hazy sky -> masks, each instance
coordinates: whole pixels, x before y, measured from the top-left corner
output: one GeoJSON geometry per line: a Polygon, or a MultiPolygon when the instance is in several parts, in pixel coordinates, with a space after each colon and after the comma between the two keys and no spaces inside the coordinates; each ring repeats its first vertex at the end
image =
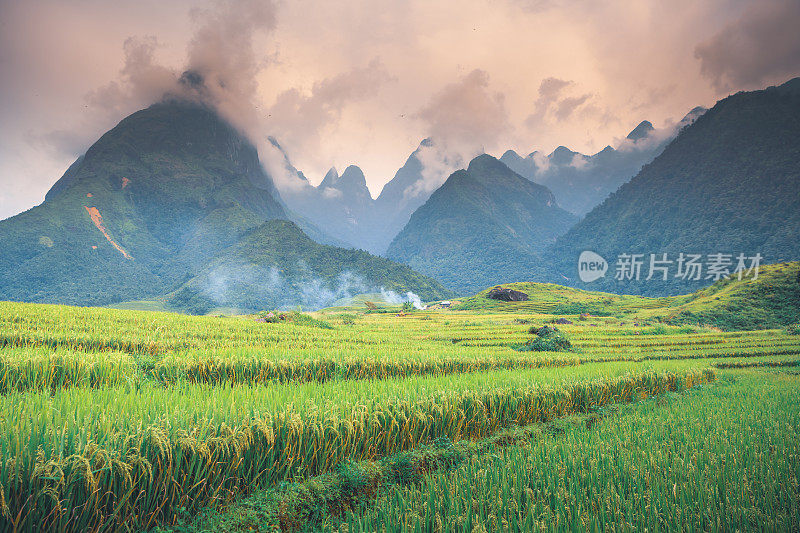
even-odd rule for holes
{"type": "Polygon", "coordinates": [[[264,141],[269,134],[277,138],[300,169],[316,184],[331,165],[341,170],[352,162],[362,167],[374,196],[424,137],[432,136],[450,151],[467,156],[483,150],[498,155],[510,147],[524,154],[536,149],[549,151],[561,144],[589,154],[613,143],[645,118],[660,126],[679,119],[695,105],[709,105],[732,92],[780,83],[800,72],[800,0],[616,1],[485,0],[307,2],[206,1],[0,0],[0,219],[36,205],[73,160],[104,132],[127,115],[160,99],[164,91],[176,91],[176,80],[188,66],[204,74],[209,85],[206,97],[255,141],[268,167],[275,158],[264,141]]]}

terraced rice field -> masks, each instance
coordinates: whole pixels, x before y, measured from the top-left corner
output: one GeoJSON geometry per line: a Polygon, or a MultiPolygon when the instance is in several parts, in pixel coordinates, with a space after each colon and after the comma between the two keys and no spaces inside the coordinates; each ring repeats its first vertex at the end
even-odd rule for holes
{"type": "MultiPolygon", "coordinates": [[[[559,326],[572,340],[575,352],[520,352],[513,348],[532,338],[528,330],[555,318],[547,315],[445,311],[415,313],[401,317],[390,314],[332,314],[293,323],[261,323],[250,317],[195,317],[145,312],[0,303],[0,529],[23,531],[80,531],[135,530],[176,526],[203,529],[194,515],[225,509],[243,497],[336,472],[348,461],[375,462],[440,442],[476,442],[521,427],[550,422],[714,382],[719,372],[769,372],[800,358],[800,338],[779,331],[726,333],[703,327],[674,328],[627,319],[594,317],[559,326]],[[751,362],[759,364],[746,371],[725,368],[747,366],[751,362]]],[[[337,527],[368,528],[392,515],[364,514],[364,525],[339,507],[337,527]]],[[[490,515],[477,514],[462,526],[493,528],[490,515]]],[[[289,530],[312,525],[287,521],[277,526],[289,530]]],[[[247,526],[267,530],[267,520],[247,526]]]]}
{"type": "Polygon", "coordinates": [[[800,422],[800,377],[775,373],[729,371],[720,375],[716,385],[682,395],[670,395],[631,406],[592,424],[575,424],[560,433],[548,434],[473,456],[449,473],[429,472],[411,487],[392,486],[385,494],[354,512],[348,512],[342,525],[330,520],[344,531],[745,531],[797,531],[800,526],[800,440],[797,433],[800,422]]]}

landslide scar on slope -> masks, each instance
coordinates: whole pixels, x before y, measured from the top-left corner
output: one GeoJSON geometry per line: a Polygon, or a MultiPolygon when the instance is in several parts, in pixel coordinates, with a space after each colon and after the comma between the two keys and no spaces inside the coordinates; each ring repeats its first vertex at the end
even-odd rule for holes
{"type": "Polygon", "coordinates": [[[92,207],[84,206],[94,224],[103,234],[110,244],[114,246],[126,259],[133,259],[132,256],[113,240],[107,231],[103,223],[102,217],[99,211],[96,207],[92,207]]]}

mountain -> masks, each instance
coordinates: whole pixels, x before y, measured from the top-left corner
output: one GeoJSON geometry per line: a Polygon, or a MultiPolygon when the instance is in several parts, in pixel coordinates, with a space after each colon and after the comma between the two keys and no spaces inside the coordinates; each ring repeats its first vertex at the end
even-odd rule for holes
{"type": "MultiPolygon", "coordinates": [[[[266,223],[295,216],[284,207],[269,175],[263,170],[255,147],[211,108],[195,103],[170,99],[130,115],[94,143],[51,188],[42,204],[0,223],[0,299],[85,305],[102,305],[124,301],[156,298],[173,292],[213,265],[216,272],[236,254],[246,258],[271,245],[286,248],[270,250],[275,258],[303,262],[323,278],[333,276],[333,269],[360,276],[371,287],[399,288],[438,295],[445,289],[405,267],[362,253],[317,244],[291,222],[266,223]],[[295,256],[299,250],[307,251],[306,257],[295,256]]],[[[284,272],[295,273],[299,264],[271,263],[289,284],[282,289],[282,297],[268,302],[308,302],[302,283],[284,272]]],[[[363,183],[363,175],[353,166],[334,185],[350,192],[363,183]]],[[[256,288],[263,280],[255,280],[249,294],[259,294],[256,288]]],[[[174,308],[190,310],[175,303],[174,308]]],[[[314,226],[299,220],[306,228],[314,226]]]]}
{"type": "Polygon", "coordinates": [[[471,161],[467,169],[454,172],[411,217],[409,222],[388,247],[387,257],[409,264],[412,268],[437,279],[460,294],[474,292],[489,284],[527,279],[540,275],[543,267],[538,253],[576,222],[576,217],[559,208],[552,193],[545,187],[525,179],[491,156],[481,155],[471,161]]]}
{"type": "Polygon", "coordinates": [[[696,107],[677,124],[657,131],[649,121],[641,121],[615,149],[610,146],[593,155],[585,155],[560,146],[549,155],[533,152],[524,158],[512,150],[508,151],[499,159],[517,173],[535,182],[547,186],[555,195],[561,207],[579,216],[585,214],[632,177],[647,163],[653,160],[680,130],[690,124],[706,111],[703,107],[696,107]]]}
{"type": "Polygon", "coordinates": [[[331,167],[326,174],[323,179],[319,186],[320,189],[329,188],[333,187],[335,183],[339,180],[339,176],[338,172],[335,167],[331,167]]]}
{"type": "MultiPolygon", "coordinates": [[[[424,139],[391,180],[385,184],[379,196],[373,200],[370,195],[362,171],[357,167],[350,165],[340,177],[335,168],[331,168],[317,187],[311,185],[303,178],[296,180],[296,186],[282,190],[282,196],[290,210],[299,214],[337,238],[354,246],[378,254],[384,253],[392,240],[407,223],[412,213],[423,204],[444,180],[446,176],[425,177],[423,160],[426,154],[433,150],[438,164],[451,168],[458,168],[461,163],[460,159],[437,152],[437,147],[431,139],[424,139]]],[[[303,176],[289,164],[287,168],[298,175],[303,176]]]]}
{"type": "MultiPolygon", "coordinates": [[[[592,211],[573,229],[557,241],[548,256],[561,275],[572,279],[577,286],[616,292],[647,294],[675,294],[697,289],[714,281],[706,276],[711,254],[733,254],[731,270],[736,267],[738,253],[750,257],[761,254],[765,264],[800,258],[800,137],[800,77],[780,86],[758,91],[738,93],[722,100],[679,134],[652,163],[645,166],[634,178],[592,211]],[[650,281],[614,280],[616,257],[623,254],[638,254],[668,254],[667,260],[677,261],[679,254],[700,254],[703,271],[698,282],[676,278],[678,263],[672,263],[666,282],[660,270],[650,281]],[[576,281],[578,256],[584,249],[596,252],[609,262],[609,274],[590,285],[576,281]]],[[[649,274],[649,261],[643,268],[642,278],[649,274]]]]}
{"type": "Polygon", "coordinates": [[[355,165],[348,166],[340,177],[335,168],[331,168],[318,187],[312,186],[301,173],[296,171],[289,163],[290,168],[295,171],[300,178],[297,186],[285,189],[282,194],[287,207],[315,226],[321,228],[335,239],[350,246],[373,250],[370,238],[372,227],[370,223],[373,215],[373,200],[367,187],[365,177],[361,169],[355,165]]]}
{"type": "Polygon", "coordinates": [[[376,245],[379,250],[385,251],[393,239],[407,224],[413,212],[425,203],[431,195],[446,180],[446,174],[441,176],[425,176],[425,161],[427,154],[433,154],[439,166],[454,168],[459,168],[463,162],[458,157],[439,152],[435,142],[429,138],[422,141],[391,180],[385,184],[376,201],[376,210],[378,214],[373,222],[378,230],[376,245]]]}
{"type": "Polygon", "coordinates": [[[638,125],[626,136],[627,139],[635,142],[647,138],[655,129],[650,121],[645,120],[638,125]]]}
{"type": "MultiPolygon", "coordinates": [[[[285,195],[298,195],[303,198],[308,190],[315,189],[308,181],[304,174],[293,166],[286,153],[274,137],[267,137],[272,146],[282,157],[282,173],[293,181],[293,186],[288,188],[287,191],[277,197],[287,215],[288,219],[294,221],[304,233],[318,243],[344,247],[353,247],[350,243],[337,238],[322,229],[308,217],[291,208],[286,201],[285,195]]],[[[268,176],[272,182],[272,176],[267,172],[268,176]]]]}
{"type": "Polygon", "coordinates": [[[318,244],[310,239],[292,222],[281,220],[269,221],[250,231],[242,240],[219,255],[190,280],[168,297],[167,306],[195,313],[205,313],[216,307],[227,307],[242,310],[254,310],[291,307],[298,304],[306,308],[319,308],[327,306],[339,299],[361,293],[380,292],[383,288],[404,295],[410,291],[417,293],[424,301],[447,298],[454,295],[435,281],[420,275],[407,266],[359,250],[345,249],[318,244]]]}
{"type": "MultiPolygon", "coordinates": [[[[293,186],[281,189],[281,194],[294,219],[305,224],[302,229],[308,233],[322,228],[337,240],[331,242],[331,237],[313,235],[316,241],[337,244],[345,243],[378,254],[384,253],[393,239],[407,224],[413,212],[425,203],[431,195],[444,181],[450,169],[460,168],[465,163],[458,155],[449,153],[432,139],[428,138],[422,141],[390,181],[386,183],[378,197],[372,201],[359,167],[347,167],[353,171],[343,182],[335,168],[331,168],[318,186],[312,186],[301,172],[293,167],[284,152],[285,166],[289,172],[297,177],[293,186]]],[[[698,106],[674,126],[656,130],[649,121],[641,121],[615,149],[609,146],[590,157],[561,146],[548,156],[535,151],[524,158],[511,149],[502,155],[501,161],[514,171],[532,181],[545,185],[555,193],[561,207],[582,216],[635,174],[645,164],[653,159],[676,133],[703,113],[705,109],[698,106]]],[[[280,148],[276,140],[271,139],[274,146],[280,148]]]]}
{"type": "Polygon", "coordinates": [[[255,148],[212,110],[196,104],[169,100],[130,115],[104,135],[81,156],[47,194],[44,203],[0,223],[0,242],[4,251],[0,259],[0,299],[96,305],[161,293],[187,276],[194,266],[236,241],[239,235],[269,219],[287,217],[272,183],[261,168],[255,148]]]}

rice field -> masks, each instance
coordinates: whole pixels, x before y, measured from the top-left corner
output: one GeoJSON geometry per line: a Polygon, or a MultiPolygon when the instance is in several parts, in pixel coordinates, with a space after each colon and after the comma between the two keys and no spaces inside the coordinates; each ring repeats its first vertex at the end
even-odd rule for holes
{"type": "MultiPolygon", "coordinates": [[[[526,352],[515,349],[531,338],[530,328],[552,321],[553,315],[434,310],[399,317],[392,313],[320,313],[314,319],[265,324],[254,317],[192,317],[162,313],[8,303],[0,305],[0,529],[18,531],[123,531],[180,526],[197,513],[224,509],[244,496],[332,472],[346,461],[374,461],[420,448],[438,440],[474,442],[508,430],[692,389],[713,382],[718,373],[747,372],[731,368],[778,369],[800,359],[800,338],[777,330],[729,333],[702,327],[671,327],[628,318],[567,316],[574,323],[557,326],[572,340],[574,352],[526,352]]],[[[491,530],[488,514],[481,526],[491,530]]]]}
{"type": "Polygon", "coordinates": [[[429,473],[415,487],[394,487],[358,513],[350,512],[342,525],[333,520],[326,529],[341,531],[715,531],[798,531],[800,524],[800,377],[781,373],[725,371],[715,385],[680,396],[671,395],[637,404],[617,415],[600,420],[596,425],[573,426],[560,435],[550,435],[472,458],[451,473],[429,473]]]}

